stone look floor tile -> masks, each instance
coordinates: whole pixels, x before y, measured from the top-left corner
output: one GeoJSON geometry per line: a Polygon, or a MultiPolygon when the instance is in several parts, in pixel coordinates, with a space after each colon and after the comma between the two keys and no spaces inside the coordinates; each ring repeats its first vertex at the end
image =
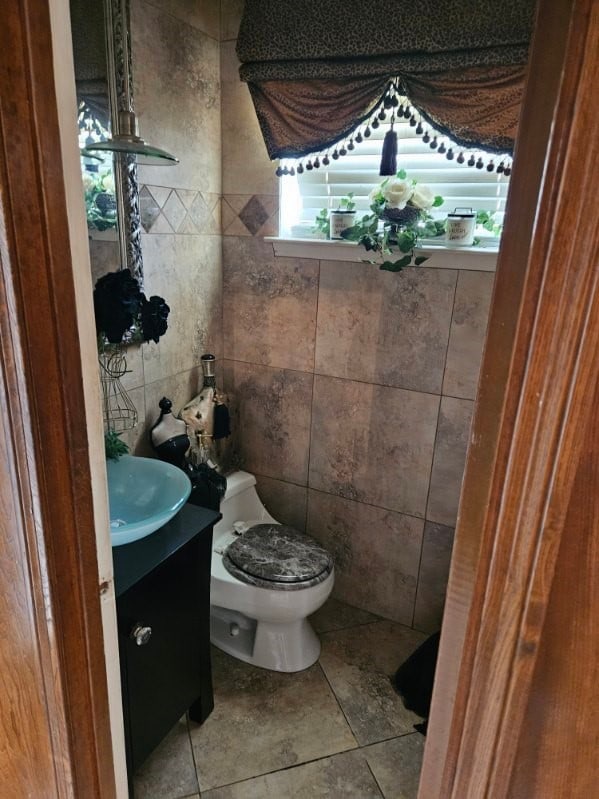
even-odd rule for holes
{"type": "Polygon", "coordinates": [[[308,533],[318,540],[333,556],[335,564],[335,596],[343,601],[351,602],[380,616],[408,625],[412,625],[424,522],[420,519],[312,490],[309,494],[308,533]]]}
{"type": "Polygon", "coordinates": [[[360,799],[381,799],[382,795],[364,757],[356,751],[341,754],[232,785],[206,792],[202,794],[203,799],[360,799]]]}
{"type": "Polygon", "coordinates": [[[315,375],[310,460],[309,487],[335,495],[415,516],[424,517],[440,397],[417,392],[315,375]]]}
{"type": "Polygon", "coordinates": [[[399,697],[393,690],[390,679],[400,665],[425,639],[425,635],[391,621],[382,621],[341,631],[323,634],[320,663],[358,742],[362,746],[413,731],[413,724],[422,719],[405,709],[399,697]]]}
{"type": "Polygon", "coordinates": [[[316,632],[321,633],[348,628],[380,620],[377,616],[364,610],[352,606],[331,596],[324,605],[310,617],[310,621],[316,632]]]}
{"type": "Polygon", "coordinates": [[[317,758],[356,748],[356,742],[318,663],[303,672],[288,674],[266,671],[241,662],[213,649],[213,674],[215,686],[215,709],[203,726],[191,726],[191,735],[202,794],[210,789],[258,776],[317,758]]]}
{"type": "Polygon", "coordinates": [[[414,621],[414,628],[431,634],[439,630],[441,626],[453,545],[454,529],[443,525],[427,522],[425,526],[422,555],[418,583],[414,621]]]}
{"type": "Polygon", "coordinates": [[[401,737],[369,746],[359,751],[365,757],[386,799],[417,799],[418,788],[423,755],[424,751],[425,737],[418,733],[413,733],[401,737]]]}
{"type": "Polygon", "coordinates": [[[321,271],[316,352],[316,373],[426,392],[440,394],[448,340],[457,274],[455,270],[407,269],[400,274],[387,273],[361,263],[331,262],[321,271]]]}
{"type": "Polygon", "coordinates": [[[178,799],[197,793],[199,789],[194,763],[188,728],[186,719],[182,718],[143,764],[134,777],[134,793],[135,799],[178,799]]]}

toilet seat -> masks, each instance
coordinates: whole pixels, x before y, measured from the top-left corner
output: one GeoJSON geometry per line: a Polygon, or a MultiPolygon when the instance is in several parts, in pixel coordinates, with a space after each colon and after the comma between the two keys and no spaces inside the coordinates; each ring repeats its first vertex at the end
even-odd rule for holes
{"type": "Polygon", "coordinates": [[[228,546],[223,556],[223,564],[229,573],[242,582],[256,586],[285,591],[296,590],[318,584],[326,580],[333,568],[333,560],[330,554],[309,536],[286,525],[268,523],[254,525],[228,546]]]}

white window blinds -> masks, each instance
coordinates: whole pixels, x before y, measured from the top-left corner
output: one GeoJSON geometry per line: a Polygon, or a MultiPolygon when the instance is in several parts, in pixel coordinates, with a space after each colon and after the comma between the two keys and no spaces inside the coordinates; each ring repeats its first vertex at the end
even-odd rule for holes
{"type": "MultiPolygon", "coordinates": [[[[281,178],[281,236],[308,235],[317,215],[323,208],[336,209],[341,198],[353,192],[357,212],[367,212],[369,208],[368,193],[384,179],[378,176],[383,138],[390,126],[390,122],[384,122],[360,143],[355,142],[355,149],[334,161],[329,151],[330,165],[322,165],[317,169],[306,170],[308,159],[303,160],[304,173],[281,178]]],[[[496,213],[495,222],[502,222],[509,177],[486,169],[490,155],[463,151],[467,162],[472,154],[476,161],[481,154],[485,164],[481,170],[455,161],[462,150],[445,137],[437,136],[438,145],[453,149],[454,159],[449,161],[444,153],[430,148],[407,120],[393,123],[398,135],[398,169],[404,169],[409,177],[428,185],[435,195],[444,197],[444,205],[431,210],[434,217],[442,219],[457,206],[496,213]]],[[[511,159],[503,159],[499,156],[494,160],[495,166],[503,161],[511,166],[511,159]]],[[[298,162],[287,161],[283,164],[297,169],[298,162]]]]}

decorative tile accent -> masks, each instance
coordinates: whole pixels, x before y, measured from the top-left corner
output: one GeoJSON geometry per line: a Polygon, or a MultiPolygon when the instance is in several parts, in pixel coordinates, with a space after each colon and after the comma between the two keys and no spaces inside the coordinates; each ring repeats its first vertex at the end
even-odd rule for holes
{"type": "Polygon", "coordinates": [[[468,443],[473,407],[473,401],[442,397],[430,488],[426,519],[451,527],[455,527],[468,443]]]}
{"type": "Polygon", "coordinates": [[[168,198],[171,192],[171,188],[166,187],[162,186],[157,186],[152,185],[146,186],[156,201],[159,207],[162,209],[168,198]]]}
{"type": "Polygon", "coordinates": [[[268,218],[268,214],[258,198],[254,195],[239,212],[239,217],[248,229],[252,235],[255,235],[268,218]]]}
{"type": "Polygon", "coordinates": [[[316,371],[321,374],[440,394],[443,376],[457,274],[455,270],[407,269],[398,274],[383,272],[373,265],[348,262],[329,262],[321,270],[316,351],[316,371]]]}
{"type": "Polygon", "coordinates": [[[315,375],[310,460],[310,487],[336,495],[414,516],[424,517],[439,404],[439,398],[433,395],[315,375]]]}
{"type": "Polygon", "coordinates": [[[334,593],[337,598],[384,617],[408,625],[412,625],[424,523],[420,519],[312,490],[309,492],[308,533],[321,543],[332,555],[335,563],[335,582],[334,593]]]}
{"type": "Polygon", "coordinates": [[[424,536],[413,627],[431,634],[438,631],[441,625],[451,558],[454,534],[454,529],[443,525],[427,522],[424,531],[424,536]]]}
{"type": "Polygon", "coordinates": [[[249,202],[252,198],[253,195],[249,194],[229,194],[224,196],[228,203],[237,216],[243,209],[249,202]]]}
{"type": "Polygon", "coordinates": [[[226,195],[223,199],[223,209],[222,228],[224,235],[231,236],[265,236],[276,235],[278,231],[278,196],[272,195],[257,195],[226,195]]]}
{"type": "Polygon", "coordinates": [[[456,397],[471,399],[475,397],[494,281],[494,274],[490,273],[467,271],[459,271],[443,387],[443,393],[456,397]]]}
{"type": "Polygon", "coordinates": [[[401,700],[392,687],[390,679],[400,665],[425,639],[425,635],[390,621],[382,621],[321,635],[322,647],[320,663],[360,746],[376,742],[413,731],[413,725],[422,719],[405,709],[401,700]]]}
{"type": "Polygon", "coordinates": [[[177,189],[177,193],[182,202],[187,210],[189,211],[191,208],[195,199],[199,192],[193,190],[187,189],[181,189],[177,189]]]}
{"type": "Polygon", "coordinates": [[[291,526],[303,533],[306,529],[307,495],[307,488],[278,480],[273,478],[256,475],[258,495],[268,511],[278,522],[291,526]]]}
{"type": "Polygon", "coordinates": [[[160,207],[155,199],[149,190],[147,186],[142,186],[139,192],[141,222],[143,227],[146,232],[149,232],[160,213],[160,207]]]}
{"type": "Polygon", "coordinates": [[[170,234],[175,233],[173,229],[166,218],[162,212],[156,217],[156,218],[148,232],[152,234],[170,234]]]}
{"type": "Polygon", "coordinates": [[[223,243],[224,293],[223,298],[226,356],[231,359],[304,371],[313,371],[319,266],[317,260],[274,258],[271,245],[259,238],[225,237],[223,243]]]}
{"type": "Polygon", "coordinates": [[[209,789],[246,779],[299,763],[355,748],[356,741],[318,664],[304,671],[292,674],[263,670],[234,659],[213,648],[213,670],[215,706],[211,715],[201,727],[191,724],[190,729],[202,795],[209,789]]]}
{"type": "Polygon", "coordinates": [[[201,193],[198,193],[190,207],[189,213],[200,233],[212,233],[214,226],[214,217],[204,198],[201,193]]]}
{"type": "Polygon", "coordinates": [[[245,466],[250,472],[305,486],[307,480],[311,399],[313,376],[302,372],[254,366],[250,364],[228,361],[224,365],[226,391],[230,392],[235,406],[236,425],[240,440],[241,455],[245,466]]]}
{"type": "Polygon", "coordinates": [[[185,207],[174,189],[169,196],[163,208],[163,212],[167,220],[176,233],[186,215],[185,207]]]}
{"type": "Polygon", "coordinates": [[[361,751],[351,751],[315,761],[232,785],[212,790],[202,794],[203,799],[282,799],[332,799],[336,797],[353,797],[357,799],[382,799],[382,795],[361,751]]]}
{"type": "Polygon", "coordinates": [[[186,213],[186,214],[177,232],[179,234],[184,234],[195,235],[200,232],[194,223],[190,213],[186,213]]]}

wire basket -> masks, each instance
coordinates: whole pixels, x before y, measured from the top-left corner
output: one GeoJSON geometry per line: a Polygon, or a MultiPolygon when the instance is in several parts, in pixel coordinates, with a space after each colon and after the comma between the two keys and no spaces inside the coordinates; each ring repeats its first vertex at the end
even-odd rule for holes
{"type": "Polygon", "coordinates": [[[103,420],[106,431],[122,432],[134,428],[138,420],[138,414],[135,406],[121,382],[121,378],[128,372],[124,348],[119,345],[106,345],[99,353],[100,377],[102,392],[103,420]]]}

